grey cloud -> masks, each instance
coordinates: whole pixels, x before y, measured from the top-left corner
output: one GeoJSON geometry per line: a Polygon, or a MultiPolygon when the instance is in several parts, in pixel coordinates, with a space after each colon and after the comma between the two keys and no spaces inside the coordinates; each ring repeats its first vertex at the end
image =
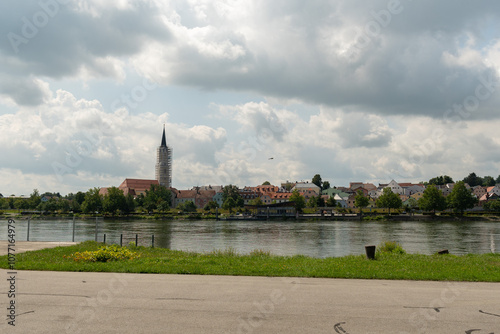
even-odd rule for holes
{"type": "MultiPolygon", "coordinates": [[[[141,51],[144,45],[152,40],[167,42],[170,37],[170,33],[161,21],[158,9],[142,2],[134,2],[133,9],[120,10],[106,9],[100,12],[97,18],[88,13],[76,11],[73,3],[64,5],[54,1],[42,1],[4,2],[0,3],[0,63],[0,75],[18,77],[40,76],[58,79],[75,76],[84,66],[92,76],[115,78],[120,75],[114,68],[100,60],[131,56],[141,51]],[[58,3],[57,7],[51,7],[47,10],[40,6],[44,3],[58,3]],[[36,25],[36,18],[41,21],[36,25]]],[[[41,102],[40,93],[24,79],[17,79],[18,85],[11,85],[9,80],[0,79],[0,93],[10,96],[19,104],[36,104],[41,102]],[[30,91],[32,98],[26,98],[25,91],[30,91]]]]}
{"type": "MultiPolygon", "coordinates": [[[[428,1],[415,2],[401,1],[402,10],[363,47],[356,47],[355,40],[351,40],[351,47],[357,48],[355,59],[344,57],[336,45],[328,52],[326,42],[320,32],[329,31],[333,37],[357,26],[363,27],[370,22],[378,23],[370,13],[387,9],[388,1],[362,2],[358,1],[322,2],[291,1],[286,3],[267,3],[258,8],[259,18],[256,22],[252,16],[257,13],[249,13],[248,22],[260,40],[252,40],[249,35],[232,41],[245,49],[245,55],[234,59],[216,59],[202,55],[192,46],[187,46],[177,40],[181,59],[165,58],[165,64],[180,61],[179,66],[169,68],[169,81],[209,89],[219,88],[255,91],[264,94],[287,98],[298,98],[307,102],[389,115],[403,115],[416,114],[442,118],[447,109],[474,93],[480,78],[489,76],[493,69],[484,64],[471,64],[467,66],[443,63],[443,54],[448,53],[456,56],[464,45],[466,36],[473,36],[478,50],[491,42],[492,22],[499,19],[500,4],[492,1],[478,3],[447,1],[437,3],[428,1]]],[[[216,17],[207,19],[205,25],[224,30],[231,26],[236,32],[240,26],[238,22],[228,22],[216,17]]],[[[486,110],[470,118],[499,117],[486,110]]],[[[492,97],[492,101],[499,102],[498,97],[492,97]]]]}

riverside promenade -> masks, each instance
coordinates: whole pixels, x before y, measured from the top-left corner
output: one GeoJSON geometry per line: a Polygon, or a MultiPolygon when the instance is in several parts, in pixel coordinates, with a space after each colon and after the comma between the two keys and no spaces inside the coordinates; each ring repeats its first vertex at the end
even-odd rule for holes
{"type": "MultiPolygon", "coordinates": [[[[0,333],[209,333],[293,333],[364,334],[449,333],[500,334],[500,283],[475,283],[329,279],[175,275],[18,271],[14,274],[2,269],[0,273],[0,306],[5,313],[0,324],[0,333]],[[8,324],[8,306],[15,299],[15,327],[8,324]],[[14,276],[15,298],[9,297],[9,279],[14,276]]],[[[16,243],[16,248],[21,249],[21,243],[16,243]]]]}

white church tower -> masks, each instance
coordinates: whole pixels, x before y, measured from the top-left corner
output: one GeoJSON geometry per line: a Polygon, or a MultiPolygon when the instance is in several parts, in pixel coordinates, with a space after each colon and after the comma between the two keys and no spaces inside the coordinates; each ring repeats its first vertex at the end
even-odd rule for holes
{"type": "Polygon", "coordinates": [[[155,173],[156,179],[160,185],[164,186],[168,188],[172,187],[172,149],[167,146],[166,139],[165,130],[165,126],[164,124],[161,145],[157,149],[157,160],[155,168],[155,173]]]}

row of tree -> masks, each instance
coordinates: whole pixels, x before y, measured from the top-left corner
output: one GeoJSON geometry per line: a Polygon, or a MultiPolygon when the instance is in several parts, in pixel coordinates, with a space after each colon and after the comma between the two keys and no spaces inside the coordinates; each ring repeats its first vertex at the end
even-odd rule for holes
{"type": "MultiPolygon", "coordinates": [[[[445,198],[442,193],[436,186],[432,184],[426,187],[421,198],[418,201],[412,198],[407,202],[405,209],[411,211],[418,209],[430,212],[442,211],[447,209],[451,209],[462,214],[466,210],[474,207],[477,203],[477,199],[465,185],[464,181],[460,181],[455,184],[451,193],[445,198]]],[[[383,208],[394,209],[398,209],[403,207],[402,199],[389,188],[384,188],[382,195],[376,200],[376,207],[383,208]]],[[[355,200],[355,206],[361,209],[369,206],[369,198],[365,196],[361,191],[358,191],[355,200]]],[[[491,201],[496,204],[491,204],[485,209],[496,209],[500,201],[491,201]]]]}

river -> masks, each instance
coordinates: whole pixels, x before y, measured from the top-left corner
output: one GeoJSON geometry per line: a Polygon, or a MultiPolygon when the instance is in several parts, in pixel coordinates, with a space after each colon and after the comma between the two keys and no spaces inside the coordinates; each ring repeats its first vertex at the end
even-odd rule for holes
{"type": "MultiPolygon", "coordinates": [[[[258,249],[265,250],[277,255],[305,255],[318,258],[335,257],[356,254],[364,254],[364,245],[377,245],[384,241],[398,241],[408,253],[432,254],[441,249],[447,249],[453,254],[481,253],[500,252],[500,222],[476,221],[451,222],[447,221],[372,221],[231,221],[197,220],[198,221],[112,220],[98,219],[98,240],[103,241],[104,233],[108,243],[120,243],[120,234],[123,234],[123,245],[133,241],[137,233],[139,240],[139,245],[150,246],[153,234],[155,246],[179,250],[202,252],[231,248],[242,254],[258,249]]],[[[30,220],[30,241],[72,241],[73,222],[70,218],[57,220],[30,220]]],[[[96,220],[75,220],[75,241],[95,240],[96,220]]],[[[16,240],[27,240],[27,220],[16,220],[16,240]]],[[[0,239],[7,240],[7,222],[3,219],[0,223],[0,239]]]]}

